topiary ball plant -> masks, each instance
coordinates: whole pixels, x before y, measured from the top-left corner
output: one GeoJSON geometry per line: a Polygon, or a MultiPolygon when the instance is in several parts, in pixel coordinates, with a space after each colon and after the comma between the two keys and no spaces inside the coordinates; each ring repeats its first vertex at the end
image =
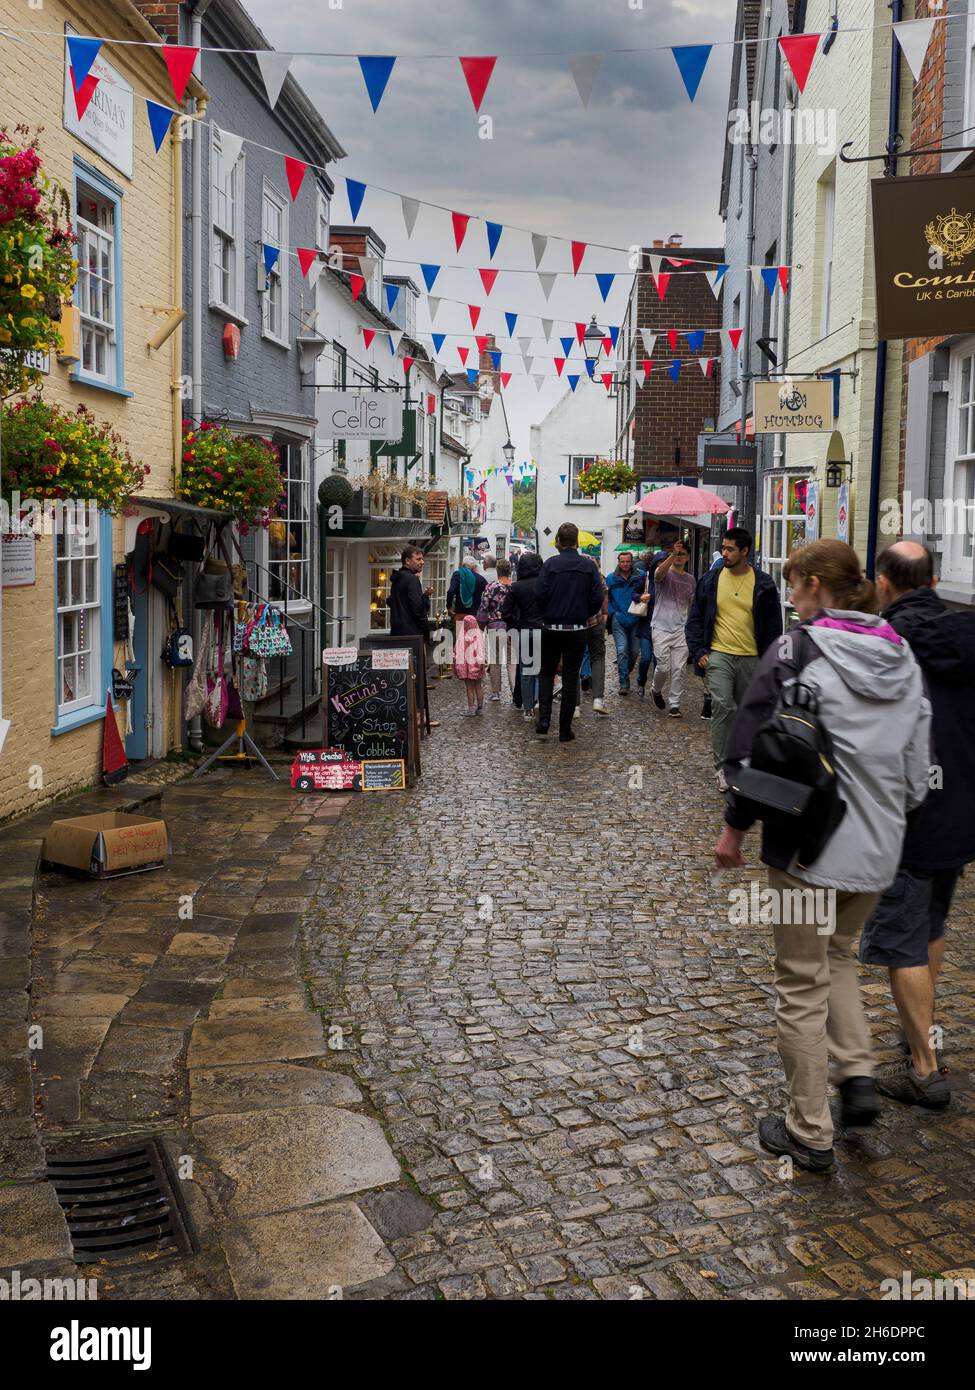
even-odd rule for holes
{"type": "Polygon", "coordinates": [[[319,501],[323,507],[337,506],[344,509],[350,506],[354,497],[354,491],[347,478],[332,474],[323,479],[319,486],[318,493],[319,501]]]}

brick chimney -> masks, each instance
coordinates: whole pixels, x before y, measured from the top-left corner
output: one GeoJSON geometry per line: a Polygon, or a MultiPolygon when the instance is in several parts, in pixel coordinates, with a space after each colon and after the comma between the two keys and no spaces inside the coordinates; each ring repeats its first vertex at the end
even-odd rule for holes
{"type": "Polygon", "coordinates": [[[136,6],[162,37],[168,41],[178,43],[180,35],[180,0],[135,0],[136,6]]]}

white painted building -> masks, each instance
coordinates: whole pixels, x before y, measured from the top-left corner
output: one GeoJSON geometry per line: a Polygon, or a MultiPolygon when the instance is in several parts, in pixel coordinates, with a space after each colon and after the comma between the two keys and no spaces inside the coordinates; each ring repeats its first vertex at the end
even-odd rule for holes
{"type": "Polygon", "coordinates": [[[531,455],[536,466],[537,520],[540,552],[544,560],[552,555],[555,532],[564,521],[572,521],[601,540],[598,562],[604,573],[616,566],[615,549],[622,539],[624,518],[635,508],[635,492],[617,498],[605,493],[592,500],[581,495],[577,478],[587,464],[599,459],[609,461],[615,459],[616,401],[602,386],[582,377],[575,392],[567,390],[540,423],[531,426],[531,455]]]}

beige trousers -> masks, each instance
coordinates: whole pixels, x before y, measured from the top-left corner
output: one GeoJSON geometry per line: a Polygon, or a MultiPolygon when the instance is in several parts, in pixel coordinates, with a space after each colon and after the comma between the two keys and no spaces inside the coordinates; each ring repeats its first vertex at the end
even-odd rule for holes
{"type": "MultiPolygon", "coordinates": [[[[856,945],[860,930],[879,900],[878,893],[836,892],[835,897],[835,931],[818,930],[816,921],[782,922],[774,926],[777,1041],[790,1095],[786,1124],[793,1137],[812,1148],[822,1150],[833,1147],[833,1125],[827,1101],[828,1059],[831,1054],[836,1064],[835,1079],[839,1082],[855,1076],[873,1076],[872,1048],[857,976],[856,945]]],[[[809,890],[810,885],[786,872],[769,868],[769,887],[779,896],[786,890],[809,890]]],[[[818,890],[817,903],[822,907],[827,890],[818,890]]]]}

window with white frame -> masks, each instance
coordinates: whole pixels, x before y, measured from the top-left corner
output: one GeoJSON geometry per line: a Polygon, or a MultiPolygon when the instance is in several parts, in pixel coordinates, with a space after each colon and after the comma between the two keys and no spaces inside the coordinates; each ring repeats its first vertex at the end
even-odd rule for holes
{"type": "Polygon", "coordinates": [[[349,637],[351,616],[348,609],[348,546],[341,543],[332,543],[326,547],[325,569],[326,575],[326,608],[329,619],[324,637],[327,646],[341,646],[349,637]]]}
{"type": "Polygon", "coordinates": [[[69,506],[60,513],[56,533],[56,693],[58,718],[100,704],[103,694],[101,687],[101,632],[100,555],[101,535],[98,515],[92,507],[82,516],[69,506]]]}
{"type": "Polygon", "coordinates": [[[945,575],[971,584],[975,581],[975,339],[968,338],[952,352],[949,382],[951,415],[950,452],[945,474],[943,561],[945,575]]]}
{"type": "Polygon", "coordinates": [[[788,618],[793,612],[787,593],[787,586],[783,577],[784,563],[794,548],[805,543],[805,506],[808,478],[805,473],[781,473],[766,476],[761,538],[762,562],[775,582],[780,594],[780,600],[788,618]]]}
{"type": "Polygon", "coordinates": [[[269,598],[293,608],[309,602],[312,594],[311,549],[308,448],[300,444],[278,445],[280,467],[285,492],[280,514],[271,521],[268,531],[269,598]]]}
{"type": "Polygon", "coordinates": [[[374,546],[369,553],[370,613],[370,631],[388,631],[391,622],[388,604],[392,572],[400,563],[402,546],[388,545],[374,546]]]}
{"type": "Polygon", "coordinates": [[[820,336],[829,334],[831,297],[834,251],[836,184],[836,169],[834,164],[828,176],[822,182],[822,252],[820,258],[822,281],[822,291],[820,315],[820,336]]]}
{"type": "Polygon", "coordinates": [[[586,496],[579,490],[578,483],[581,473],[588,467],[597,462],[596,456],[570,456],[568,460],[568,503],[573,504],[586,504],[591,505],[595,499],[586,496]]]}
{"type": "Polygon", "coordinates": [[[221,144],[221,132],[214,124],[211,128],[211,225],[212,247],[210,303],[237,316],[243,315],[244,289],[244,201],[245,161],[242,153],[232,167],[228,167],[221,144]]]}
{"type": "Polygon", "coordinates": [[[80,180],[77,186],[77,253],[78,267],[77,290],[81,324],[81,351],[80,370],[86,376],[109,384],[120,385],[117,350],[118,313],[116,240],[119,232],[117,205],[80,180]]]}
{"type": "Polygon", "coordinates": [[[263,301],[263,330],[265,335],[286,346],[288,338],[288,282],[289,258],[288,206],[283,198],[265,181],[262,202],[262,239],[265,244],[280,249],[281,253],[268,276],[263,301]]]}

